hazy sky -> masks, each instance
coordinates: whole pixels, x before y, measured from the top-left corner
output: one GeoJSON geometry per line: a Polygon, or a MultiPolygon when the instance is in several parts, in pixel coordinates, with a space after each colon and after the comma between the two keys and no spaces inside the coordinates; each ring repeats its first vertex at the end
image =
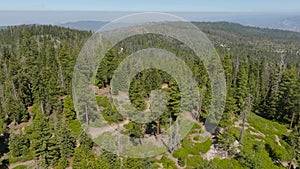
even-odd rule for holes
{"type": "Polygon", "coordinates": [[[268,21],[267,26],[272,22],[276,22],[284,18],[299,15],[300,17],[300,0],[146,0],[64,0],[0,0],[0,26],[26,24],[57,24],[67,22],[72,22],[82,20],[92,20],[109,21],[131,13],[138,12],[156,11],[157,12],[168,12],[192,21],[225,21],[236,22],[248,25],[254,25],[258,22],[263,24],[268,21]],[[249,21],[255,21],[255,24],[249,23],[249,21]],[[267,15],[272,15],[271,18],[267,15]]]}
{"type": "Polygon", "coordinates": [[[0,10],[73,10],[112,11],[175,11],[214,12],[300,12],[300,0],[146,0],[78,0],[1,0],[0,10]]]}

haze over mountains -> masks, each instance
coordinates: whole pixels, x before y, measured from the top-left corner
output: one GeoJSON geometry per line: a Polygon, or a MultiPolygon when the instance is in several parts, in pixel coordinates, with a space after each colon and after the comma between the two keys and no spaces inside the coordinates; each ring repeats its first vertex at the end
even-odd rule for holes
{"type": "MultiPolygon", "coordinates": [[[[97,30],[110,21],[126,15],[132,14],[137,12],[110,12],[88,11],[0,11],[0,26],[14,25],[29,24],[48,24],[55,25],[77,29],[84,30],[97,30]]],[[[216,12],[167,12],[169,13],[183,18],[189,21],[212,22],[220,21],[224,21],[242,24],[243,25],[259,27],[277,29],[287,30],[300,32],[300,13],[248,13],[242,12],[244,13],[216,12]]]]}
{"type": "MultiPolygon", "coordinates": [[[[300,14],[267,14],[245,13],[186,13],[180,12],[182,13],[171,13],[184,18],[190,21],[211,22],[223,21],[237,23],[244,25],[264,28],[279,29],[293,31],[300,32],[300,14]]],[[[61,26],[66,27],[83,30],[91,30],[96,31],[104,25],[108,23],[108,21],[84,20],[80,20],[73,22],[68,22],[58,25],[61,26]]]]}

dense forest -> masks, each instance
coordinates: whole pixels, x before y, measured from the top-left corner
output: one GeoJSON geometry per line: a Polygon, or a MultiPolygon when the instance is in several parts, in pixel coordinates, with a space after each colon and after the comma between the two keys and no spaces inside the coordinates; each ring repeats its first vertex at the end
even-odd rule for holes
{"type": "MultiPolygon", "coordinates": [[[[226,76],[227,94],[225,109],[221,120],[217,128],[209,139],[202,143],[199,136],[204,130],[203,125],[208,115],[208,106],[211,101],[210,81],[206,70],[201,60],[197,59],[192,50],[177,40],[167,37],[151,34],[130,37],[114,46],[106,55],[99,66],[94,84],[96,89],[95,98],[103,116],[110,124],[123,124],[122,133],[131,137],[144,138],[153,135],[158,136],[166,131],[170,125],[174,123],[180,114],[180,103],[181,97],[178,85],[172,76],[165,72],[155,69],[148,69],[138,73],[130,83],[129,92],[130,100],[137,110],[144,110],[148,108],[148,101],[152,90],[160,89],[165,93],[167,108],[159,118],[145,124],[140,124],[125,118],[110,101],[110,86],[113,74],[123,59],[135,51],[150,47],[164,49],[173,53],[184,61],[194,74],[201,97],[201,107],[194,117],[196,122],[188,135],[176,146],[159,156],[139,159],[119,156],[107,151],[102,147],[96,145],[79,121],[84,120],[93,127],[97,126],[96,115],[79,116],[75,109],[72,94],[72,78],[74,66],[78,55],[85,42],[91,36],[93,32],[73,30],[54,26],[29,25],[15,26],[0,30],[0,115],[0,168],[144,168],[247,168],[251,169],[270,168],[296,168],[300,163],[300,126],[299,122],[300,114],[300,33],[276,30],[247,27],[236,24],[222,22],[216,23],[198,23],[193,23],[203,31],[214,44],[217,52],[221,58],[226,76]]],[[[190,105],[196,104],[194,100],[190,100],[190,105]]],[[[137,65],[125,65],[131,67],[137,65]]]]}

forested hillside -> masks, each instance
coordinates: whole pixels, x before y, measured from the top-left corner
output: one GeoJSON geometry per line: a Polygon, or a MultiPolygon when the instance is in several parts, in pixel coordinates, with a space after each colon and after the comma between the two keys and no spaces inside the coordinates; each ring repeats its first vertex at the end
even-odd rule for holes
{"type": "MultiPolygon", "coordinates": [[[[122,133],[132,137],[143,138],[152,135],[158,136],[167,130],[169,126],[175,122],[180,112],[180,101],[181,97],[178,85],[174,79],[167,73],[156,69],[147,69],[137,74],[130,84],[129,92],[130,100],[138,110],[144,110],[148,108],[148,102],[151,91],[159,88],[166,94],[167,108],[158,119],[145,124],[141,124],[124,118],[110,102],[109,90],[114,70],[118,67],[122,60],[135,51],[149,47],[165,49],[174,53],[180,58],[186,62],[196,78],[201,99],[201,108],[195,115],[195,124],[187,137],[182,140],[180,144],[160,156],[142,159],[121,157],[106,151],[93,142],[81,126],[80,119],[76,113],[72,97],[72,74],[77,57],[86,40],[91,36],[92,32],[74,30],[53,26],[26,25],[10,27],[0,30],[0,168],[40,168],[160,168],[279,168],[297,168],[300,158],[300,131],[299,127],[300,109],[300,33],[247,27],[236,24],[221,22],[219,23],[195,23],[208,37],[214,44],[217,52],[221,58],[226,75],[227,89],[226,107],[220,123],[210,139],[202,143],[199,134],[203,132],[203,124],[207,118],[208,106],[211,100],[210,80],[201,60],[197,59],[192,51],[180,42],[174,39],[152,34],[131,37],[113,47],[106,55],[99,67],[96,77],[95,88],[99,91],[95,95],[98,105],[104,118],[112,125],[123,124],[122,133]]],[[[97,122],[91,118],[85,119],[93,127],[97,126],[97,122]]],[[[190,100],[190,106],[196,103],[190,100]]],[[[136,65],[126,65],[130,67],[136,65]]]]}

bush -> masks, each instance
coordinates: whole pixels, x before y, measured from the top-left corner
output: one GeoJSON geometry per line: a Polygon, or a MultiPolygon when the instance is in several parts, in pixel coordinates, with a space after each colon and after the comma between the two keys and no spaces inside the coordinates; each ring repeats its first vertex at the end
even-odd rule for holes
{"type": "Polygon", "coordinates": [[[23,165],[19,165],[21,166],[17,166],[12,169],[27,169],[27,166],[23,165]]]}
{"type": "Polygon", "coordinates": [[[269,155],[272,159],[276,159],[276,160],[278,159],[282,161],[286,161],[290,159],[290,155],[287,150],[278,145],[275,141],[275,143],[268,140],[265,146],[265,149],[268,151],[269,155]]]}
{"type": "Polygon", "coordinates": [[[175,162],[168,158],[164,155],[163,156],[159,161],[161,163],[162,163],[164,169],[174,169],[178,167],[176,165],[175,162]]]}
{"type": "Polygon", "coordinates": [[[197,150],[198,151],[202,153],[204,153],[208,152],[212,144],[212,141],[209,139],[203,143],[195,143],[195,147],[197,150]]]}
{"type": "Polygon", "coordinates": [[[68,125],[68,126],[71,131],[72,135],[76,138],[79,136],[82,130],[81,129],[81,123],[77,120],[73,120],[69,122],[68,125]]]}
{"type": "Polygon", "coordinates": [[[203,158],[199,155],[195,155],[193,156],[188,156],[187,159],[187,168],[193,169],[198,168],[200,168],[201,162],[203,162],[203,158]]]}
{"type": "Polygon", "coordinates": [[[188,154],[195,155],[199,155],[199,151],[194,147],[195,145],[192,141],[188,139],[184,139],[182,142],[182,147],[186,150],[188,154]]]}
{"type": "Polygon", "coordinates": [[[180,166],[184,166],[186,162],[188,156],[188,152],[185,150],[187,149],[181,148],[179,149],[173,153],[173,157],[177,158],[178,159],[178,163],[180,166]]]}
{"type": "Polygon", "coordinates": [[[173,153],[173,157],[177,158],[180,159],[178,158],[185,159],[188,157],[188,151],[187,153],[186,149],[182,148],[180,148],[173,153]]]}
{"type": "Polygon", "coordinates": [[[222,159],[222,160],[217,158],[215,159],[211,162],[219,166],[220,166],[220,167],[225,169],[226,168],[238,169],[242,169],[245,167],[243,167],[234,159],[222,159]]]}
{"type": "Polygon", "coordinates": [[[65,158],[63,157],[59,159],[57,169],[64,169],[68,167],[69,165],[69,161],[65,158]]]}
{"type": "Polygon", "coordinates": [[[11,134],[10,138],[9,139],[9,144],[10,154],[14,157],[18,157],[23,155],[27,153],[30,145],[29,140],[24,136],[26,135],[16,134],[11,134]]]}
{"type": "Polygon", "coordinates": [[[27,154],[20,157],[13,157],[9,158],[9,162],[10,164],[18,162],[22,162],[29,161],[34,159],[34,153],[33,151],[29,151],[28,153],[27,151],[27,154]]]}
{"type": "Polygon", "coordinates": [[[96,96],[96,101],[99,106],[106,108],[111,106],[110,101],[108,97],[104,97],[96,96]]]}
{"type": "Polygon", "coordinates": [[[198,141],[200,140],[200,136],[195,136],[193,139],[193,140],[198,141]]]}

